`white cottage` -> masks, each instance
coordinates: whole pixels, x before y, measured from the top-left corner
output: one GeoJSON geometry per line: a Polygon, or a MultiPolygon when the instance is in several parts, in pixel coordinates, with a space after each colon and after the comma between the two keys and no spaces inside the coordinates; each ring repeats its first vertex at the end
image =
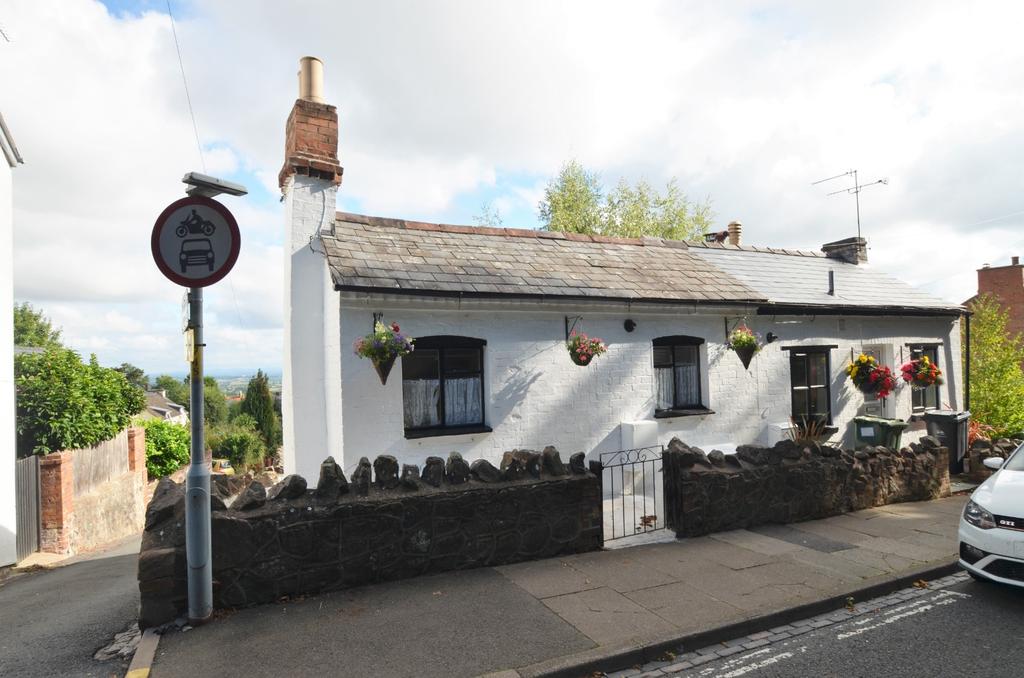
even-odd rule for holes
{"type": "Polygon", "coordinates": [[[1,113],[0,115],[0,186],[0,304],[5,310],[0,319],[0,460],[0,549],[0,567],[14,563],[17,558],[17,522],[15,468],[15,394],[13,367],[13,317],[10,310],[13,306],[13,169],[23,161],[1,113]]]}
{"type": "MultiPolygon", "coordinates": [[[[864,239],[852,238],[806,252],[741,245],[739,224],[731,224],[728,243],[606,238],[525,230],[432,224],[336,212],[335,199],[342,172],[337,155],[337,109],[322,102],[316,88],[318,61],[303,60],[305,86],[288,120],[285,164],[279,177],[286,201],[286,358],[284,374],[285,470],[316,478],[320,462],[330,453],[350,472],[360,457],[388,453],[409,464],[452,451],[497,462],[505,450],[553,445],[563,452],[599,453],[666,443],[675,435],[690,444],[727,451],[742,443],[779,441],[794,419],[812,418],[829,424],[833,440],[853,443],[852,417],[866,413],[909,419],[933,407],[959,409],[961,402],[959,307],[931,297],[870,267],[864,239]],[[914,355],[931,354],[945,374],[945,384],[925,391],[899,390],[883,403],[864,396],[850,384],[844,370],[852,355],[869,351],[894,368],[914,355]],[[371,331],[376,315],[416,339],[416,351],[398,362],[384,386],[370,363],[354,354],[353,342],[371,331]],[[564,343],[571,327],[606,340],[609,350],[584,368],[572,363],[564,343]],[[768,341],[746,369],[727,343],[727,334],[743,321],[768,341]]],[[[917,420],[903,439],[920,437],[924,424],[917,420]]]]}

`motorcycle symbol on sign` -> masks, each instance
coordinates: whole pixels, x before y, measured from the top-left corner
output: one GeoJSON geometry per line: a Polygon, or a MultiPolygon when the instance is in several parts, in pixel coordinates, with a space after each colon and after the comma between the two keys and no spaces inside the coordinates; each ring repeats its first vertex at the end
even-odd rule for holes
{"type": "Polygon", "coordinates": [[[177,226],[175,232],[178,237],[184,237],[189,234],[196,235],[200,234],[210,236],[215,232],[216,227],[214,223],[199,216],[194,208],[190,215],[177,226]]]}

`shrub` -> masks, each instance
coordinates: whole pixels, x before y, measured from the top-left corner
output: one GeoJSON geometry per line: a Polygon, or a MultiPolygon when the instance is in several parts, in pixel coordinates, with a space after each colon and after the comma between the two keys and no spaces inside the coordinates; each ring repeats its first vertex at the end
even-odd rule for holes
{"type": "Polygon", "coordinates": [[[252,466],[260,465],[266,453],[266,448],[259,434],[254,429],[236,426],[228,426],[214,429],[208,437],[208,443],[214,458],[228,458],[234,467],[240,471],[252,466]]]}
{"type": "Polygon", "coordinates": [[[159,478],[170,474],[190,461],[190,432],[188,427],[179,424],[158,420],[148,420],[142,423],[146,432],[146,461],[147,471],[150,478],[159,478]]]}
{"type": "Polygon", "coordinates": [[[60,450],[90,447],[113,437],[130,423],[131,417],[143,409],[145,401],[142,391],[129,383],[120,372],[99,366],[94,355],[88,364],[84,364],[76,352],[59,346],[50,346],[42,354],[23,354],[15,357],[15,381],[17,396],[17,447],[19,455],[44,454],[60,450]]]}

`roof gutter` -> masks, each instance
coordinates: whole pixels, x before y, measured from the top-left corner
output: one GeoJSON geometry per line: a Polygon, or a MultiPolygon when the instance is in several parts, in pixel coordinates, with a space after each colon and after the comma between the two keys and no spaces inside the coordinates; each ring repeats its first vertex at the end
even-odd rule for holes
{"type": "Polygon", "coordinates": [[[740,300],[717,300],[701,299],[689,300],[660,298],[541,294],[390,288],[335,284],[334,289],[340,292],[423,298],[430,297],[445,299],[494,301],[513,300],[543,303],[574,302],[618,303],[634,305],[685,306],[715,308],[741,308],[749,311],[756,309],[756,315],[862,316],[958,317],[970,312],[962,308],[937,308],[894,306],[867,307],[844,305],[829,305],[771,304],[762,299],[740,300]]]}
{"type": "Polygon", "coordinates": [[[872,307],[843,305],[831,305],[770,304],[758,306],[757,315],[796,315],[819,316],[903,316],[926,317],[958,317],[969,312],[959,307],[938,307],[934,308],[922,307],[892,306],[892,305],[872,307]]]}
{"type": "Polygon", "coordinates": [[[24,164],[23,159],[19,152],[12,135],[3,117],[2,113],[0,113],[0,132],[3,136],[3,143],[0,144],[8,164],[13,167],[17,164],[24,164]]]}

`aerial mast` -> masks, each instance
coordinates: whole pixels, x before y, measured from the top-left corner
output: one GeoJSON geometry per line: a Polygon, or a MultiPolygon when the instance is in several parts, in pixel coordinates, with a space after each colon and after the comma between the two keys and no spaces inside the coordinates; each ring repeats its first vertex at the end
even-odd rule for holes
{"type": "Polygon", "coordinates": [[[888,185],[888,178],[882,178],[864,185],[859,184],[857,168],[837,175],[812,182],[812,186],[844,177],[853,177],[853,186],[828,193],[827,196],[833,196],[843,193],[855,195],[857,234],[857,238],[861,237],[860,209],[859,204],[859,195],[862,190],[868,187],[880,184],[884,185],[888,185]]]}

